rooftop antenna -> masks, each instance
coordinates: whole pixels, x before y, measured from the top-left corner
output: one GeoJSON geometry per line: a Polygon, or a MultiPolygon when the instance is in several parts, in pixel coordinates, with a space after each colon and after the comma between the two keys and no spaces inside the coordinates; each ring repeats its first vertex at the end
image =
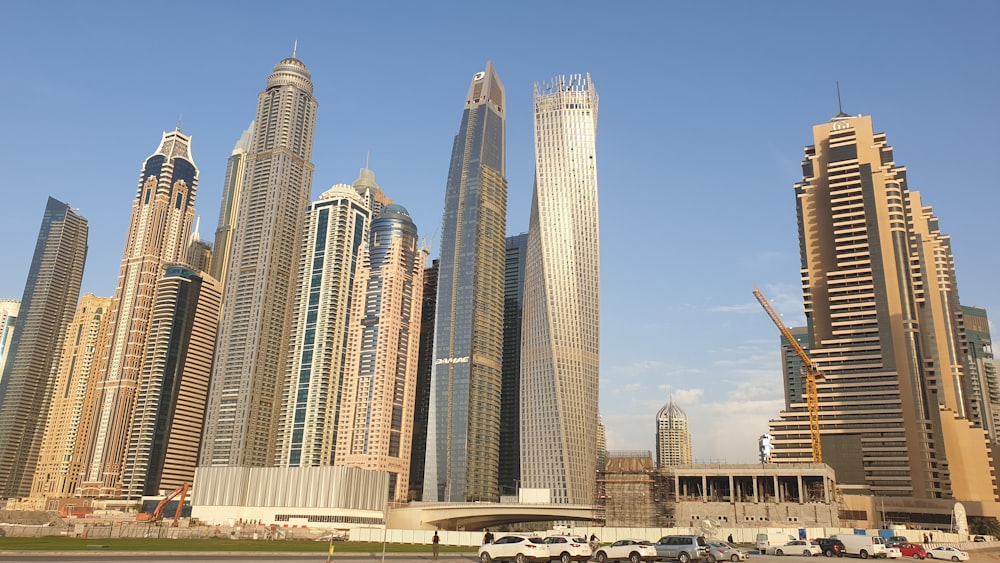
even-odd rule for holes
{"type": "Polygon", "coordinates": [[[366,154],[366,163],[365,168],[367,169],[371,169],[369,168],[370,158],[370,149],[366,154]]]}
{"type": "Polygon", "coordinates": [[[296,58],[297,48],[297,39],[294,41],[292,58],[296,58]]]}
{"type": "Polygon", "coordinates": [[[843,114],[841,98],[841,94],[839,86],[839,81],[836,81],[837,96],[838,102],[838,108],[839,114],[843,114]]]}
{"type": "Polygon", "coordinates": [[[178,122],[176,127],[176,131],[180,132],[182,125],[183,116],[182,112],[179,116],[178,122]]]}

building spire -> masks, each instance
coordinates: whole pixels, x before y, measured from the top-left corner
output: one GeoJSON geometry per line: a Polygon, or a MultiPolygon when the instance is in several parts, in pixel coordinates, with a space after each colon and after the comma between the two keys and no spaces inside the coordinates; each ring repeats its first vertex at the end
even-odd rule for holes
{"type": "Polygon", "coordinates": [[[182,112],[179,116],[178,122],[176,127],[176,131],[180,132],[182,127],[183,116],[182,112]]]}
{"type": "Polygon", "coordinates": [[[850,117],[849,115],[843,112],[842,105],[841,94],[839,85],[839,81],[836,81],[836,85],[838,106],[838,113],[834,118],[850,117]]]}
{"type": "Polygon", "coordinates": [[[296,58],[297,52],[297,38],[294,42],[293,47],[293,51],[292,58],[296,58]]]}

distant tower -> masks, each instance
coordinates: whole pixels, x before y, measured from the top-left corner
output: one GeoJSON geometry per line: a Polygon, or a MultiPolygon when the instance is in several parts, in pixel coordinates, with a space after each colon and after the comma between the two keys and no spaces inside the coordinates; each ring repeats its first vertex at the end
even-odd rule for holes
{"type": "Polygon", "coordinates": [[[209,272],[212,257],[212,245],[201,239],[199,229],[200,223],[200,219],[196,219],[196,223],[194,231],[191,236],[187,259],[185,263],[195,272],[209,272]]]}
{"type": "Polygon", "coordinates": [[[413,425],[413,441],[411,450],[410,479],[411,496],[420,501],[422,495],[426,454],[429,403],[431,377],[433,364],[435,315],[436,309],[437,283],[439,267],[439,259],[434,259],[431,266],[424,268],[419,349],[413,425]]]}
{"type": "Polygon", "coordinates": [[[100,491],[97,496],[117,498],[121,492],[121,474],[135,410],[135,396],[147,344],[157,282],[163,276],[165,264],[186,262],[188,256],[190,237],[194,225],[195,207],[199,173],[191,154],[191,138],[176,130],[163,133],[158,149],[144,162],[135,197],[115,295],[111,306],[108,338],[99,355],[100,393],[92,454],[83,480],[87,489],[100,491]]]}
{"type": "Polygon", "coordinates": [[[503,330],[503,290],[507,189],[505,174],[505,91],[490,61],[485,70],[474,75],[469,90],[459,132],[455,137],[448,177],[442,230],[435,335],[434,372],[432,376],[423,500],[428,501],[495,501],[498,497],[497,487],[503,330]]]}
{"type": "Polygon", "coordinates": [[[20,305],[20,300],[16,299],[0,299],[0,381],[2,381],[3,372],[14,331],[20,305]]]}
{"type": "Polygon", "coordinates": [[[151,317],[149,342],[137,390],[137,404],[123,474],[123,498],[138,499],[144,495],[156,495],[161,490],[171,490],[193,481],[197,460],[221,302],[221,288],[216,280],[204,272],[196,272],[182,265],[174,265],[167,268],[164,276],[157,283],[155,300],[151,317]]]}
{"type": "Polygon", "coordinates": [[[95,354],[101,336],[107,334],[108,313],[111,306],[112,297],[98,297],[88,293],[81,298],[76,313],[65,334],[63,348],[54,387],[50,396],[49,412],[31,491],[31,497],[52,498],[94,495],[79,488],[82,473],[88,461],[88,453],[99,384],[95,354]]]}
{"type": "Polygon", "coordinates": [[[243,183],[245,179],[245,163],[255,134],[256,122],[252,121],[248,129],[244,131],[236,144],[228,161],[215,237],[210,274],[224,286],[228,268],[228,262],[231,258],[232,238],[237,219],[243,183]]]}
{"type": "MultiPolygon", "coordinates": [[[[805,364],[782,334],[780,339],[782,370],[785,400],[785,408],[790,410],[792,403],[801,403],[806,392],[806,379],[805,364]]],[[[808,353],[809,347],[807,327],[794,327],[789,329],[798,344],[808,353]]]]}
{"type": "Polygon", "coordinates": [[[671,397],[666,405],[659,410],[656,417],[656,461],[658,467],[666,467],[693,463],[691,436],[689,431],[687,415],[679,406],[674,403],[671,397]]]}
{"type": "Polygon", "coordinates": [[[0,498],[25,497],[29,494],[48,412],[48,404],[66,330],[74,315],[80,291],[87,250],[88,225],[86,220],[67,205],[50,197],[47,202],[23,294],[0,385],[0,498]]]}
{"type": "Polygon", "coordinates": [[[504,333],[503,348],[500,441],[500,460],[498,481],[500,492],[512,492],[514,495],[521,480],[520,461],[521,434],[520,429],[520,384],[522,317],[526,251],[528,237],[526,233],[506,237],[504,305],[504,333]]]}
{"type": "Polygon", "coordinates": [[[556,77],[544,88],[536,83],[534,91],[535,179],[529,224],[525,278],[520,385],[521,430],[521,470],[525,487],[550,489],[555,503],[588,504],[594,501],[597,457],[594,440],[599,386],[600,276],[596,137],[598,97],[589,74],[556,77]]]}
{"type": "MultiPolygon", "coordinates": [[[[946,499],[992,503],[999,500],[995,469],[986,433],[967,419],[964,383],[968,373],[956,271],[949,237],[941,232],[938,219],[916,191],[909,189],[907,170],[897,165],[885,133],[875,133],[870,116],[840,114],[812,128],[813,144],[805,147],[801,180],[793,186],[798,216],[803,298],[811,345],[810,356],[823,376],[817,383],[823,461],[836,470],[838,485],[846,494],[925,499],[946,499]]],[[[770,423],[773,463],[812,461],[807,403],[801,400],[770,423]]]]}
{"type": "Polygon", "coordinates": [[[962,306],[963,325],[967,343],[967,354],[970,371],[966,383],[966,390],[964,394],[967,404],[968,417],[971,421],[984,429],[990,437],[995,453],[1000,437],[1000,374],[997,361],[992,350],[990,328],[986,310],[978,307],[962,306]]]}
{"type": "Polygon", "coordinates": [[[199,465],[212,466],[269,466],[274,460],[278,417],[281,407],[282,379],[286,370],[304,221],[309,202],[314,167],[311,161],[317,106],[308,69],[295,55],[276,64],[263,91],[259,94],[256,122],[251,147],[246,156],[244,180],[235,217],[226,268],[222,310],[199,465]]]}
{"type": "Polygon", "coordinates": [[[367,258],[358,270],[354,286],[346,376],[341,404],[341,422],[337,440],[336,465],[386,471],[389,475],[389,500],[406,503],[409,493],[409,476],[419,349],[422,282],[426,251],[419,247],[416,228],[405,208],[396,204],[386,206],[372,223],[367,258]]]}
{"type": "Polygon", "coordinates": [[[299,267],[304,274],[299,278],[287,367],[282,374],[284,394],[280,407],[275,465],[286,467],[333,465],[340,423],[341,397],[348,370],[347,354],[354,281],[364,254],[371,222],[371,211],[360,194],[351,186],[339,184],[326,191],[308,207],[299,267]]]}

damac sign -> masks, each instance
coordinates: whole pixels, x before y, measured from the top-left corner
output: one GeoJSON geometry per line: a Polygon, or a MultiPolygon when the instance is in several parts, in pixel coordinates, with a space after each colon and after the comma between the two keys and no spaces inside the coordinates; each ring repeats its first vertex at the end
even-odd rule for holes
{"type": "Polygon", "coordinates": [[[466,363],[469,361],[469,357],[467,355],[466,357],[450,358],[444,358],[436,360],[434,364],[451,364],[466,363]]]}

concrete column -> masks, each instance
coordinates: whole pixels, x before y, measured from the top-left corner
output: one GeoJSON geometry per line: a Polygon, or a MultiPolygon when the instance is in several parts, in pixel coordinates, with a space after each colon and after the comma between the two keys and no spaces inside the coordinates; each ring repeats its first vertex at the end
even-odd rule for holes
{"type": "Polygon", "coordinates": [[[805,497],[807,493],[803,488],[803,483],[801,473],[797,477],[798,495],[800,504],[805,503],[805,497]]]}
{"type": "Polygon", "coordinates": [[[773,475],[772,478],[772,482],[774,487],[776,502],[780,503],[783,502],[783,496],[779,486],[778,475],[773,475]]]}
{"type": "Polygon", "coordinates": [[[707,502],[708,497],[707,492],[708,494],[707,487],[707,476],[703,475],[702,478],[702,500],[703,502],[707,502]]]}
{"type": "Polygon", "coordinates": [[[731,473],[729,476],[729,482],[730,500],[731,504],[735,504],[737,497],[737,493],[735,489],[734,477],[731,473]]]}
{"type": "Polygon", "coordinates": [[[673,477],[674,485],[674,502],[680,502],[681,490],[680,492],[679,478],[676,473],[673,477]]]}
{"type": "Polygon", "coordinates": [[[753,499],[754,503],[759,503],[759,492],[757,476],[753,474],[752,478],[753,494],[753,499]]]}

